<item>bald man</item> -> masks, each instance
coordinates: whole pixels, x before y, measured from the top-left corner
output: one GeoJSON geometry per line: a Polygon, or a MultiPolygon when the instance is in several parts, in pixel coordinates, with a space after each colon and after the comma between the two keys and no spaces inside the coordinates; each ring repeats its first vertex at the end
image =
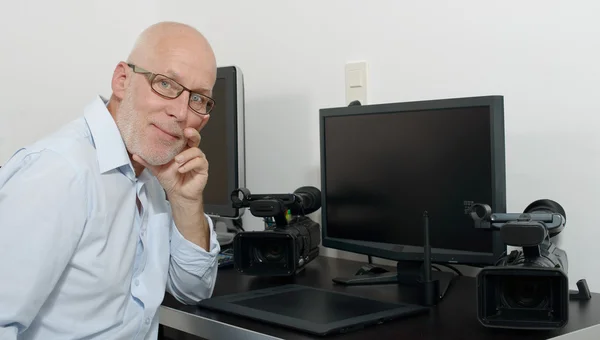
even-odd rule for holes
{"type": "Polygon", "coordinates": [[[210,45],[198,31],[183,24],[164,22],[149,27],[140,35],[127,61],[118,63],[112,77],[112,93],[109,100],[97,96],[83,111],[82,116],[51,135],[19,150],[0,170],[0,340],[28,339],[157,339],[158,311],[166,290],[181,302],[191,304],[211,296],[217,273],[217,255],[220,250],[210,219],[204,214],[202,196],[208,177],[208,163],[200,148],[200,131],[208,122],[214,103],[211,92],[216,79],[216,61],[210,45]]]}

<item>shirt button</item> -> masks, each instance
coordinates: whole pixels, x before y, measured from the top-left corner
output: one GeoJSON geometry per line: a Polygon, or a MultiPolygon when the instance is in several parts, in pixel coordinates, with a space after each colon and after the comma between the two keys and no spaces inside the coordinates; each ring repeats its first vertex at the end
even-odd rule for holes
{"type": "Polygon", "coordinates": [[[145,320],[146,324],[150,324],[150,320],[151,322],[150,318],[146,318],[146,322],[145,320]]]}
{"type": "Polygon", "coordinates": [[[134,286],[139,286],[139,281],[137,278],[134,283],[136,285],[134,286]]]}

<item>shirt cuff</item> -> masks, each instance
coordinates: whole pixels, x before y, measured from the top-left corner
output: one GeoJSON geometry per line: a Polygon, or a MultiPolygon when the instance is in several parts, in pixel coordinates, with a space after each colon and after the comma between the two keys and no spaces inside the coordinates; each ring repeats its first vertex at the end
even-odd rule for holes
{"type": "Polygon", "coordinates": [[[171,245],[171,255],[176,262],[185,270],[191,273],[202,277],[207,270],[216,264],[217,256],[220,251],[220,246],[217,239],[217,234],[214,228],[212,220],[205,214],[210,232],[210,243],[208,252],[198,245],[186,239],[179,231],[176,225],[173,222],[171,245]]]}

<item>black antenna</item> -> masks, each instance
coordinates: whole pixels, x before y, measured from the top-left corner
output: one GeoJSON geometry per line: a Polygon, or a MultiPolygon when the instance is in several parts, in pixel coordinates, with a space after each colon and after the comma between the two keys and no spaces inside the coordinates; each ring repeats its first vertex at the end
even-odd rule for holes
{"type": "Polygon", "coordinates": [[[424,253],[423,272],[424,270],[423,277],[424,281],[427,282],[431,281],[431,249],[430,245],[429,226],[429,220],[428,213],[426,210],[423,214],[424,234],[424,253]]]}
{"type": "Polygon", "coordinates": [[[429,219],[428,212],[424,210],[423,217],[424,241],[424,250],[423,273],[422,287],[423,291],[423,296],[422,297],[424,305],[430,306],[435,305],[439,302],[440,298],[439,284],[439,280],[432,280],[431,251],[429,229],[429,219]]]}

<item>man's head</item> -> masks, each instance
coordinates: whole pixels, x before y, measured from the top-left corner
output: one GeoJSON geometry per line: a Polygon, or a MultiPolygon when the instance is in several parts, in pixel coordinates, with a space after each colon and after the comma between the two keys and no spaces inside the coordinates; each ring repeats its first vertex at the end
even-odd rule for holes
{"type": "Polygon", "coordinates": [[[200,131],[208,122],[209,116],[205,111],[210,110],[212,91],[216,78],[216,63],[214,54],[207,40],[196,30],[184,24],[169,22],[162,22],[149,27],[139,37],[126,62],[119,63],[114,72],[112,80],[113,93],[108,107],[115,120],[130,154],[136,154],[152,165],[166,164],[182,151],[186,143],[183,132],[188,126],[200,131]],[[176,95],[180,93],[176,98],[168,98],[176,95]]]}

